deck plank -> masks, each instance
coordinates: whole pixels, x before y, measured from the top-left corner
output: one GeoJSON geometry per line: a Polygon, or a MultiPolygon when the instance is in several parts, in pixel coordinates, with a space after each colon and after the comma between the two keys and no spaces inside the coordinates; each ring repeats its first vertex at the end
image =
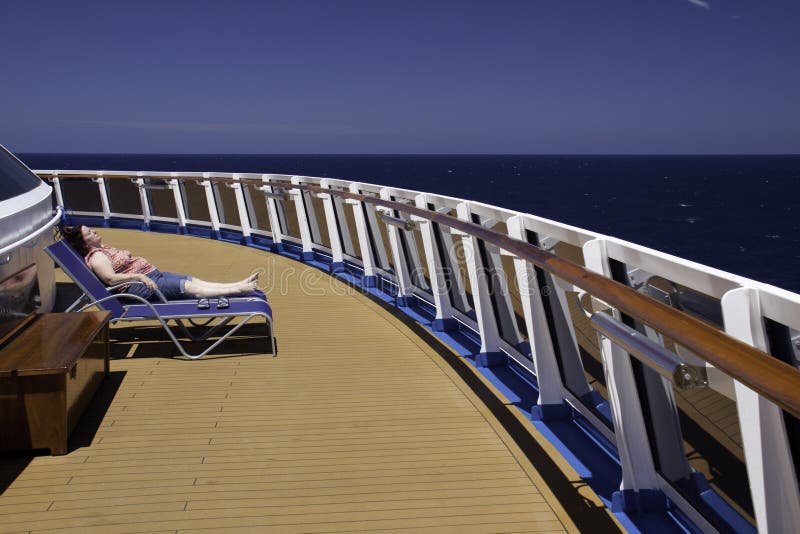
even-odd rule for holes
{"type": "MultiPolygon", "coordinates": [[[[101,419],[80,425],[77,433],[92,434],[90,443],[75,447],[66,457],[35,456],[22,471],[2,465],[8,486],[0,497],[0,523],[3,531],[57,532],[241,531],[322,532],[367,531],[552,532],[577,531],[575,524],[524,453],[472,391],[425,342],[375,302],[337,280],[291,260],[229,244],[204,241],[200,244],[212,262],[195,262],[198,239],[102,229],[106,241],[148,257],[161,268],[213,280],[245,278],[252,268],[265,267],[264,283],[274,310],[279,357],[261,354],[266,340],[240,340],[201,361],[182,361],[162,336],[142,342],[151,330],[114,329],[115,347],[111,370],[123,376],[101,419]]],[[[565,476],[595,506],[601,506],[563,462],[565,476]]]]}

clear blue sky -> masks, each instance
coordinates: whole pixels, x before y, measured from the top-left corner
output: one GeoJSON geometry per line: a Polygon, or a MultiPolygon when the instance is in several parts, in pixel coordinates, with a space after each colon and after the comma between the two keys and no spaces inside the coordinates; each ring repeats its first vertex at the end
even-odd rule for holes
{"type": "Polygon", "coordinates": [[[345,1],[235,1],[1,0],[0,5],[0,143],[17,152],[259,153],[562,153],[800,153],[800,0],[697,0],[345,1]]]}

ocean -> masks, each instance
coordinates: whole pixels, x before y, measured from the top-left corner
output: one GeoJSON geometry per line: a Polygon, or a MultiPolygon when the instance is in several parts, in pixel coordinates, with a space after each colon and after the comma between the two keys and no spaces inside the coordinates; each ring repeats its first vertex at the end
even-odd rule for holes
{"type": "Polygon", "coordinates": [[[347,179],[437,193],[487,203],[541,216],[616,237],[800,293],[800,156],[666,156],[390,155],[184,155],[90,154],[23,154],[19,157],[33,169],[53,169],[250,172],[288,174],[347,179]]]}

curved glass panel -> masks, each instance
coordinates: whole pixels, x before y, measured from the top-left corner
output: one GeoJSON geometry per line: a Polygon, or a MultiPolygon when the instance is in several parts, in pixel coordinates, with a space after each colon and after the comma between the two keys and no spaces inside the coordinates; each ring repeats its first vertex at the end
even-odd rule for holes
{"type": "Polygon", "coordinates": [[[278,211],[278,216],[283,227],[283,232],[285,236],[290,237],[299,242],[301,241],[301,234],[299,225],[294,197],[290,200],[278,200],[276,204],[278,211]]]}
{"type": "MultiPolygon", "coordinates": [[[[608,395],[601,348],[598,336],[581,307],[578,292],[564,290],[562,286],[569,286],[537,267],[537,276],[544,281],[539,283],[546,311],[556,345],[560,369],[565,386],[576,396],[583,397],[587,395],[587,387],[601,396],[603,404],[599,411],[595,400],[589,400],[588,405],[596,414],[601,415],[600,419],[610,427],[611,423],[608,408],[608,395]],[[576,353],[572,347],[577,347],[576,353]]],[[[568,243],[558,242],[550,252],[582,266],[584,262],[581,248],[568,243]]],[[[600,311],[599,304],[595,302],[594,311],[600,311]]],[[[585,309],[590,309],[587,299],[585,309]]]]}
{"type": "Polygon", "coordinates": [[[241,223],[234,189],[222,183],[215,184],[215,197],[219,220],[221,224],[240,227],[241,223]]]}
{"type": "MultiPolygon", "coordinates": [[[[498,331],[502,339],[514,347],[518,347],[527,338],[524,334],[526,330],[517,281],[512,258],[502,255],[501,249],[494,245],[478,240],[479,263],[482,267],[477,275],[482,283],[487,287],[492,306],[492,311],[498,327],[498,331]]],[[[507,230],[505,223],[499,221],[488,227],[492,230],[505,235],[507,230]]],[[[479,223],[480,219],[473,214],[474,222],[479,223]]]]}
{"type": "MultiPolygon", "coordinates": [[[[441,263],[442,275],[444,279],[445,287],[451,306],[466,314],[471,308],[471,301],[468,300],[464,277],[467,271],[461,268],[456,253],[454,239],[450,233],[449,228],[441,226],[437,223],[432,223],[434,241],[433,246],[441,263]]],[[[455,238],[456,241],[460,244],[460,238],[455,238]]]]}
{"type": "Polygon", "coordinates": [[[80,179],[65,179],[61,180],[61,187],[62,195],[65,207],[71,211],[90,212],[103,213],[98,184],[88,178],[84,179],[80,179]]]}
{"type": "Polygon", "coordinates": [[[421,229],[418,227],[411,231],[404,231],[400,232],[403,236],[406,248],[406,252],[411,282],[416,288],[431,294],[430,274],[429,272],[427,258],[425,254],[423,238],[421,233],[421,229]]]}
{"type": "Polygon", "coordinates": [[[463,238],[460,236],[454,236],[449,232],[440,227],[441,235],[444,241],[443,246],[450,258],[452,266],[445,267],[445,272],[449,274],[448,279],[448,288],[450,291],[452,304],[455,309],[474,318],[472,290],[467,263],[467,255],[466,250],[463,245],[463,238]]]}
{"type": "Polygon", "coordinates": [[[207,200],[204,187],[193,181],[189,181],[180,183],[185,212],[187,219],[197,221],[206,222],[210,222],[210,218],[207,200]]]}
{"type": "Polygon", "coordinates": [[[177,218],[177,212],[174,195],[164,179],[156,178],[145,178],[146,193],[152,216],[168,218],[177,218]]]}
{"type": "MultiPolygon", "coordinates": [[[[606,385],[606,376],[603,370],[603,358],[597,333],[581,308],[581,304],[578,300],[578,293],[574,291],[564,291],[564,297],[568,307],[570,320],[577,345],[583,371],[590,388],[599,393],[608,402],[608,389],[606,385]]],[[[568,382],[564,385],[577,396],[583,394],[583,383],[576,386],[568,382]]],[[[545,295],[545,300],[549,300],[551,305],[558,301],[551,295],[545,295]]],[[[595,312],[602,311],[596,302],[593,308],[595,312]]],[[[609,423],[608,419],[603,417],[604,422],[609,423]]]]}
{"type": "Polygon", "coordinates": [[[380,219],[380,215],[371,204],[365,203],[361,204],[363,210],[368,234],[376,268],[379,268],[391,273],[394,273],[393,259],[386,224],[380,219]]]}
{"type": "Polygon", "coordinates": [[[121,179],[110,179],[106,181],[110,211],[113,213],[136,215],[142,216],[141,203],[137,186],[131,180],[121,179]]]}
{"type": "Polygon", "coordinates": [[[307,192],[303,192],[303,197],[312,237],[312,241],[316,244],[321,245],[330,249],[330,241],[323,200],[314,196],[307,192]]]}
{"type": "Polygon", "coordinates": [[[262,192],[257,190],[252,184],[247,184],[242,186],[243,193],[245,197],[245,201],[248,211],[251,227],[256,230],[271,232],[268,209],[266,199],[262,192]]]}
{"type": "Polygon", "coordinates": [[[342,239],[343,253],[347,255],[361,259],[361,255],[360,244],[352,206],[348,205],[340,198],[334,196],[334,210],[336,214],[337,223],[342,239]]]}
{"type": "MultiPolygon", "coordinates": [[[[701,475],[715,491],[749,522],[754,523],[753,512],[736,402],[710,388],[681,391],[673,388],[673,394],[677,407],[682,437],[682,450],[695,478],[701,475]]],[[[659,461],[656,456],[658,470],[688,498],[701,506],[701,497],[688,485],[691,475],[679,476],[674,474],[666,460],[659,461]]],[[[656,441],[654,425],[659,423],[654,421],[647,426],[652,441],[656,441]]]]}
{"type": "Polygon", "coordinates": [[[507,308],[508,324],[504,324],[501,329],[501,335],[505,341],[512,345],[524,350],[526,356],[530,357],[529,347],[520,347],[520,343],[528,341],[528,333],[522,306],[521,294],[513,258],[509,256],[500,256],[500,267],[497,271],[498,278],[505,286],[504,288],[507,292],[505,300],[507,308]]]}

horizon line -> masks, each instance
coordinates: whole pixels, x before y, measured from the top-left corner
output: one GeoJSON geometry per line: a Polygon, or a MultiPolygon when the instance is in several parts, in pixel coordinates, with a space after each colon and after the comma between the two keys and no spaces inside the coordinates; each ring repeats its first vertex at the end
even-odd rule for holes
{"type": "Polygon", "coordinates": [[[29,155],[59,155],[116,156],[254,156],[265,157],[288,156],[316,156],[333,157],[337,156],[352,157],[383,157],[387,156],[414,157],[507,157],[651,157],[796,157],[800,157],[800,153],[771,152],[735,153],[588,153],[433,153],[415,153],[411,152],[383,153],[328,153],[300,152],[268,153],[242,152],[96,152],[42,152],[20,151],[14,153],[29,155]]]}

